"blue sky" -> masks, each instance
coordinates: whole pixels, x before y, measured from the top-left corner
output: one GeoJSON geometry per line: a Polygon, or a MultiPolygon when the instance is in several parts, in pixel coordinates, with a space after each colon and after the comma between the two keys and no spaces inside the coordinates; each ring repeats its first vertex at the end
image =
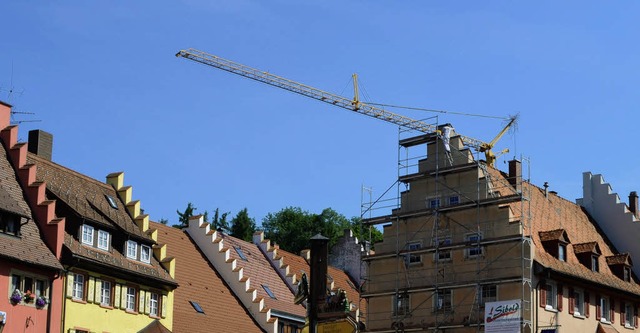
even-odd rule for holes
{"type": "MultiPolygon", "coordinates": [[[[530,158],[531,181],[540,186],[546,181],[562,196],[572,201],[582,195],[582,171],[600,172],[624,201],[631,190],[640,190],[637,140],[640,69],[638,2],[542,1],[533,6],[511,1],[349,1],[271,1],[245,0],[223,1],[188,0],[167,2],[145,1],[1,1],[0,99],[14,105],[16,111],[34,112],[35,116],[19,115],[14,120],[42,120],[20,124],[21,139],[26,140],[28,130],[39,128],[54,133],[54,161],[100,180],[113,171],[125,171],[125,184],[133,186],[133,195],[154,221],[165,217],[175,224],[177,211],[192,201],[200,212],[219,208],[234,214],[246,206],[259,223],[264,215],[294,205],[316,213],[329,206],[349,217],[360,214],[361,186],[373,187],[375,197],[392,185],[397,177],[398,127],[173,56],[178,50],[191,47],[351,98],[350,74],[357,72],[370,100],[374,102],[496,116],[521,115],[517,131],[504,137],[496,147],[512,149],[497,164],[505,171],[504,160],[518,155],[530,158]],[[11,88],[23,94],[8,94],[11,88]]],[[[489,142],[505,124],[501,120],[444,114],[438,116],[438,123],[452,122],[459,133],[489,142]]],[[[434,114],[407,110],[392,110],[414,118],[425,118],[434,114]]]]}

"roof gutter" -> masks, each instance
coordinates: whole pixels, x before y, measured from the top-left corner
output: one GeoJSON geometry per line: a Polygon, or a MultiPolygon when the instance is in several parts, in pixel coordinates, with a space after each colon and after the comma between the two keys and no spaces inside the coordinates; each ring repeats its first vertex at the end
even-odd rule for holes
{"type": "Polygon", "coordinates": [[[271,310],[271,314],[274,316],[292,321],[301,323],[305,323],[305,317],[300,316],[287,313],[272,309],[271,310]]]}

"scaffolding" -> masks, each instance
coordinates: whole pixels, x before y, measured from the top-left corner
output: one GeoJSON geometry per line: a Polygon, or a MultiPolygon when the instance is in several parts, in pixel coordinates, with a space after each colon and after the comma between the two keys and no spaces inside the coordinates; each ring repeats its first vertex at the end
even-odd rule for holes
{"type": "Polygon", "coordinates": [[[398,179],[383,194],[374,199],[369,188],[369,201],[363,191],[361,207],[362,228],[383,228],[384,241],[375,245],[375,253],[366,256],[362,259],[364,282],[361,295],[367,302],[368,312],[365,318],[366,332],[484,332],[485,303],[506,300],[521,300],[521,332],[531,332],[532,264],[532,252],[530,232],[530,196],[522,182],[529,179],[529,161],[522,159],[509,162],[509,173],[502,172],[488,165],[469,150],[455,133],[449,138],[441,134],[453,128],[449,124],[439,125],[437,116],[424,120],[440,130],[435,133],[420,133],[400,127],[398,137],[398,179]]]}

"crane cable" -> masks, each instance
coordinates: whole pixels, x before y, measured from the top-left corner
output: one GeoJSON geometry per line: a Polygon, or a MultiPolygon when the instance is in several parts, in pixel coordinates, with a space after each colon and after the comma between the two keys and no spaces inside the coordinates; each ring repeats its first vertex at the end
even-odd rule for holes
{"type": "Polygon", "coordinates": [[[470,116],[488,118],[505,120],[509,120],[509,117],[504,117],[484,115],[468,113],[457,112],[444,110],[429,109],[425,108],[412,107],[393,105],[388,104],[376,103],[369,102],[368,104],[378,106],[396,108],[423,111],[439,113],[446,114],[453,114],[457,115],[470,116]]]}

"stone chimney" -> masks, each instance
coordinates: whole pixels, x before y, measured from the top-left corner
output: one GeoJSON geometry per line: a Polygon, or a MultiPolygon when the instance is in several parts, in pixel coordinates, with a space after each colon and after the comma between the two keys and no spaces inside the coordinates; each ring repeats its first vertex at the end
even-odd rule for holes
{"type": "Polygon", "coordinates": [[[632,191],[629,195],[629,208],[636,218],[639,218],[639,204],[638,195],[636,191],[632,191]]]}
{"type": "Polygon", "coordinates": [[[509,161],[509,169],[508,180],[510,184],[514,187],[517,193],[521,193],[522,189],[522,165],[520,161],[516,159],[509,161]]]}
{"type": "Polygon", "coordinates": [[[42,130],[30,130],[28,136],[28,151],[35,154],[48,160],[52,160],[52,155],[53,135],[49,133],[42,130]]]}

